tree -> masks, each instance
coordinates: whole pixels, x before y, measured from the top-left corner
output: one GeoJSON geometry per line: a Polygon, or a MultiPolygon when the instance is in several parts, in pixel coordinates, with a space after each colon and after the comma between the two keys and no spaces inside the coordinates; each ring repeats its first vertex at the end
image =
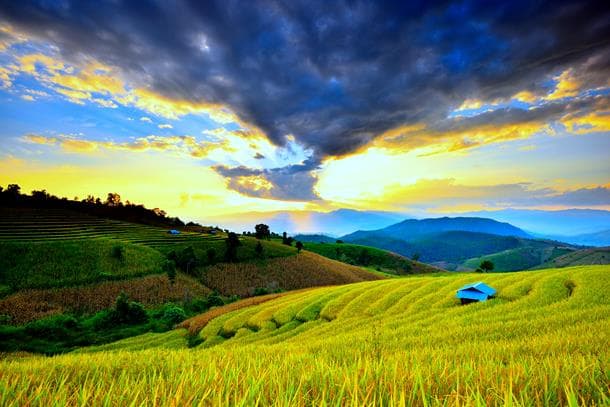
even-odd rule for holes
{"type": "Polygon", "coordinates": [[[270,235],[270,230],[268,225],[264,224],[257,224],[255,227],[255,235],[257,239],[269,239],[270,235]]]}
{"type": "Polygon", "coordinates": [[[38,191],[37,190],[33,190],[31,193],[32,198],[35,200],[43,201],[48,199],[49,197],[49,195],[45,189],[38,191]]]}
{"type": "Polygon", "coordinates": [[[344,242],[345,241],[338,239],[340,240],[336,240],[336,243],[339,244],[343,244],[344,242]]]}
{"type": "Polygon", "coordinates": [[[226,245],[225,260],[229,262],[237,261],[237,249],[241,244],[241,243],[237,234],[233,232],[229,232],[227,237],[225,241],[226,245]]]}
{"type": "Polygon", "coordinates": [[[480,268],[482,272],[489,272],[493,271],[494,267],[494,265],[492,261],[488,260],[483,260],[485,261],[482,261],[479,267],[480,268]]]}
{"type": "Polygon", "coordinates": [[[294,240],[292,237],[288,237],[286,232],[283,232],[282,239],[282,243],[285,245],[291,246],[294,240]]]}
{"type": "Polygon", "coordinates": [[[260,241],[258,241],[256,246],[255,247],[255,251],[259,257],[262,257],[263,255],[264,249],[260,241]]]}
{"type": "Polygon", "coordinates": [[[9,184],[7,187],[6,192],[13,195],[20,195],[20,193],[21,187],[17,184],[9,184]]]}
{"type": "Polygon", "coordinates": [[[296,247],[299,254],[301,250],[302,250],[304,246],[302,242],[301,241],[297,241],[296,243],[296,247]]]}
{"type": "Polygon", "coordinates": [[[108,193],[107,198],[105,203],[107,206],[111,206],[114,207],[119,206],[121,202],[121,198],[119,194],[117,193],[108,193]]]}
{"type": "Polygon", "coordinates": [[[414,253],[413,254],[411,257],[412,260],[415,261],[419,261],[420,257],[420,253],[416,253],[418,252],[414,253]]]}

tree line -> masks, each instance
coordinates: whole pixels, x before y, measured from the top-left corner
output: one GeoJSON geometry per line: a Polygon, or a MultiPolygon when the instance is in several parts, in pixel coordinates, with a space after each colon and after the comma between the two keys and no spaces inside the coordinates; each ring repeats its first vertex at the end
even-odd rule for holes
{"type": "MultiPolygon", "coordinates": [[[[141,204],[133,204],[128,199],[124,202],[118,193],[110,192],[105,199],[89,195],[85,198],[80,200],[76,197],[72,199],[58,197],[49,193],[44,189],[31,191],[30,195],[21,192],[21,187],[17,184],[9,184],[6,188],[0,187],[0,207],[58,209],[71,210],[106,218],[159,226],[182,226],[186,225],[177,217],[169,217],[165,211],[159,208],[149,209],[141,204]]],[[[188,226],[200,226],[194,223],[189,222],[188,226]]]]}

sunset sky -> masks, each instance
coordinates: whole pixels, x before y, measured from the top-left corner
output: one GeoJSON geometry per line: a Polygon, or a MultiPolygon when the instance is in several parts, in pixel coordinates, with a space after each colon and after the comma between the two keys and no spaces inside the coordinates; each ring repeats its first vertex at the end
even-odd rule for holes
{"type": "Polygon", "coordinates": [[[398,2],[226,1],[217,2],[19,1],[0,2],[0,185],[19,183],[26,192],[39,188],[69,198],[118,192],[124,199],[167,210],[171,215],[198,220],[248,211],[361,209],[419,213],[439,213],[508,208],[610,208],[610,12],[606,2],[539,1],[535,2],[398,2]]]}

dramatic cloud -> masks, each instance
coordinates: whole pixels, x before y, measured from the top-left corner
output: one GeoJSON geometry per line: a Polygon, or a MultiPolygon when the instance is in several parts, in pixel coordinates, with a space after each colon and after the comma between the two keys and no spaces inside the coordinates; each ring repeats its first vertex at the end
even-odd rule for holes
{"type": "MultiPolygon", "coordinates": [[[[288,135],[313,152],[308,164],[267,170],[217,167],[218,173],[230,177],[229,186],[243,193],[285,199],[312,197],[315,176],[311,173],[324,159],[354,153],[384,134],[381,143],[407,149],[440,143],[439,151],[454,151],[487,143],[518,139],[549,130],[549,120],[565,119],[566,128],[583,132],[607,129],[607,116],[599,119],[591,101],[600,95],[588,94],[583,102],[568,100],[590,90],[607,87],[610,56],[610,12],[605,2],[557,1],[465,2],[261,1],[241,2],[226,0],[219,2],[92,2],[74,1],[54,2],[30,1],[3,2],[0,17],[13,28],[2,36],[12,38],[11,32],[19,32],[57,46],[65,61],[77,63],[85,56],[117,71],[133,88],[119,101],[169,119],[193,112],[210,111],[218,120],[235,121],[262,131],[274,144],[284,146],[288,135]],[[512,100],[545,105],[536,108],[505,107],[467,119],[450,116],[457,109],[475,109],[512,100]],[[584,119],[591,116],[603,125],[586,123],[584,119]]],[[[96,94],[122,93],[124,83],[106,71],[90,67],[70,76],[57,61],[42,61],[56,90],[77,103],[96,94]],[[115,81],[100,82],[106,76],[115,81]]],[[[21,69],[36,71],[36,63],[24,61],[21,69]]],[[[110,100],[98,98],[95,103],[112,107],[110,100]]],[[[10,76],[0,71],[1,83],[10,82],[10,76]]]]}
{"type": "Polygon", "coordinates": [[[215,171],[228,178],[228,187],[241,193],[247,195],[262,198],[270,198],[283,200],[308,201],[321,199],[312,191],[316,181],[315,176],[310,172],[313,164],[311,161],[302,165],[294,165],[285,167],[263,170],[252,169],[243,166],[231,168],[224,166],[216,166],[215,171]]]}

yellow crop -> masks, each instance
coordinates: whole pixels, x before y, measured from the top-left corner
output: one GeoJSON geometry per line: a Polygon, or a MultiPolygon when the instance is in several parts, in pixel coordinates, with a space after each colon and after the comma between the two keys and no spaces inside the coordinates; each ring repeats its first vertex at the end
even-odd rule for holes
{"type": "Polygon", "coordinates": [[[211,320],[200,332],[205,344],[186,349],[186,330],[182,329],[164,334],[148,334],[79,353],[48,358],[40,357],[11,358],[0,362],[0,405],[331,405],[609,405],[610,361],[610,266],[584,266],[571,268],[514,273],[427,276],[358,283],[347,286],[317,288],[275,298],[267,302],[229,312],[211,320]],[[461,284],[482,280],[498,290],[497,299],[461,307],[453,296],[461,284]]]}

